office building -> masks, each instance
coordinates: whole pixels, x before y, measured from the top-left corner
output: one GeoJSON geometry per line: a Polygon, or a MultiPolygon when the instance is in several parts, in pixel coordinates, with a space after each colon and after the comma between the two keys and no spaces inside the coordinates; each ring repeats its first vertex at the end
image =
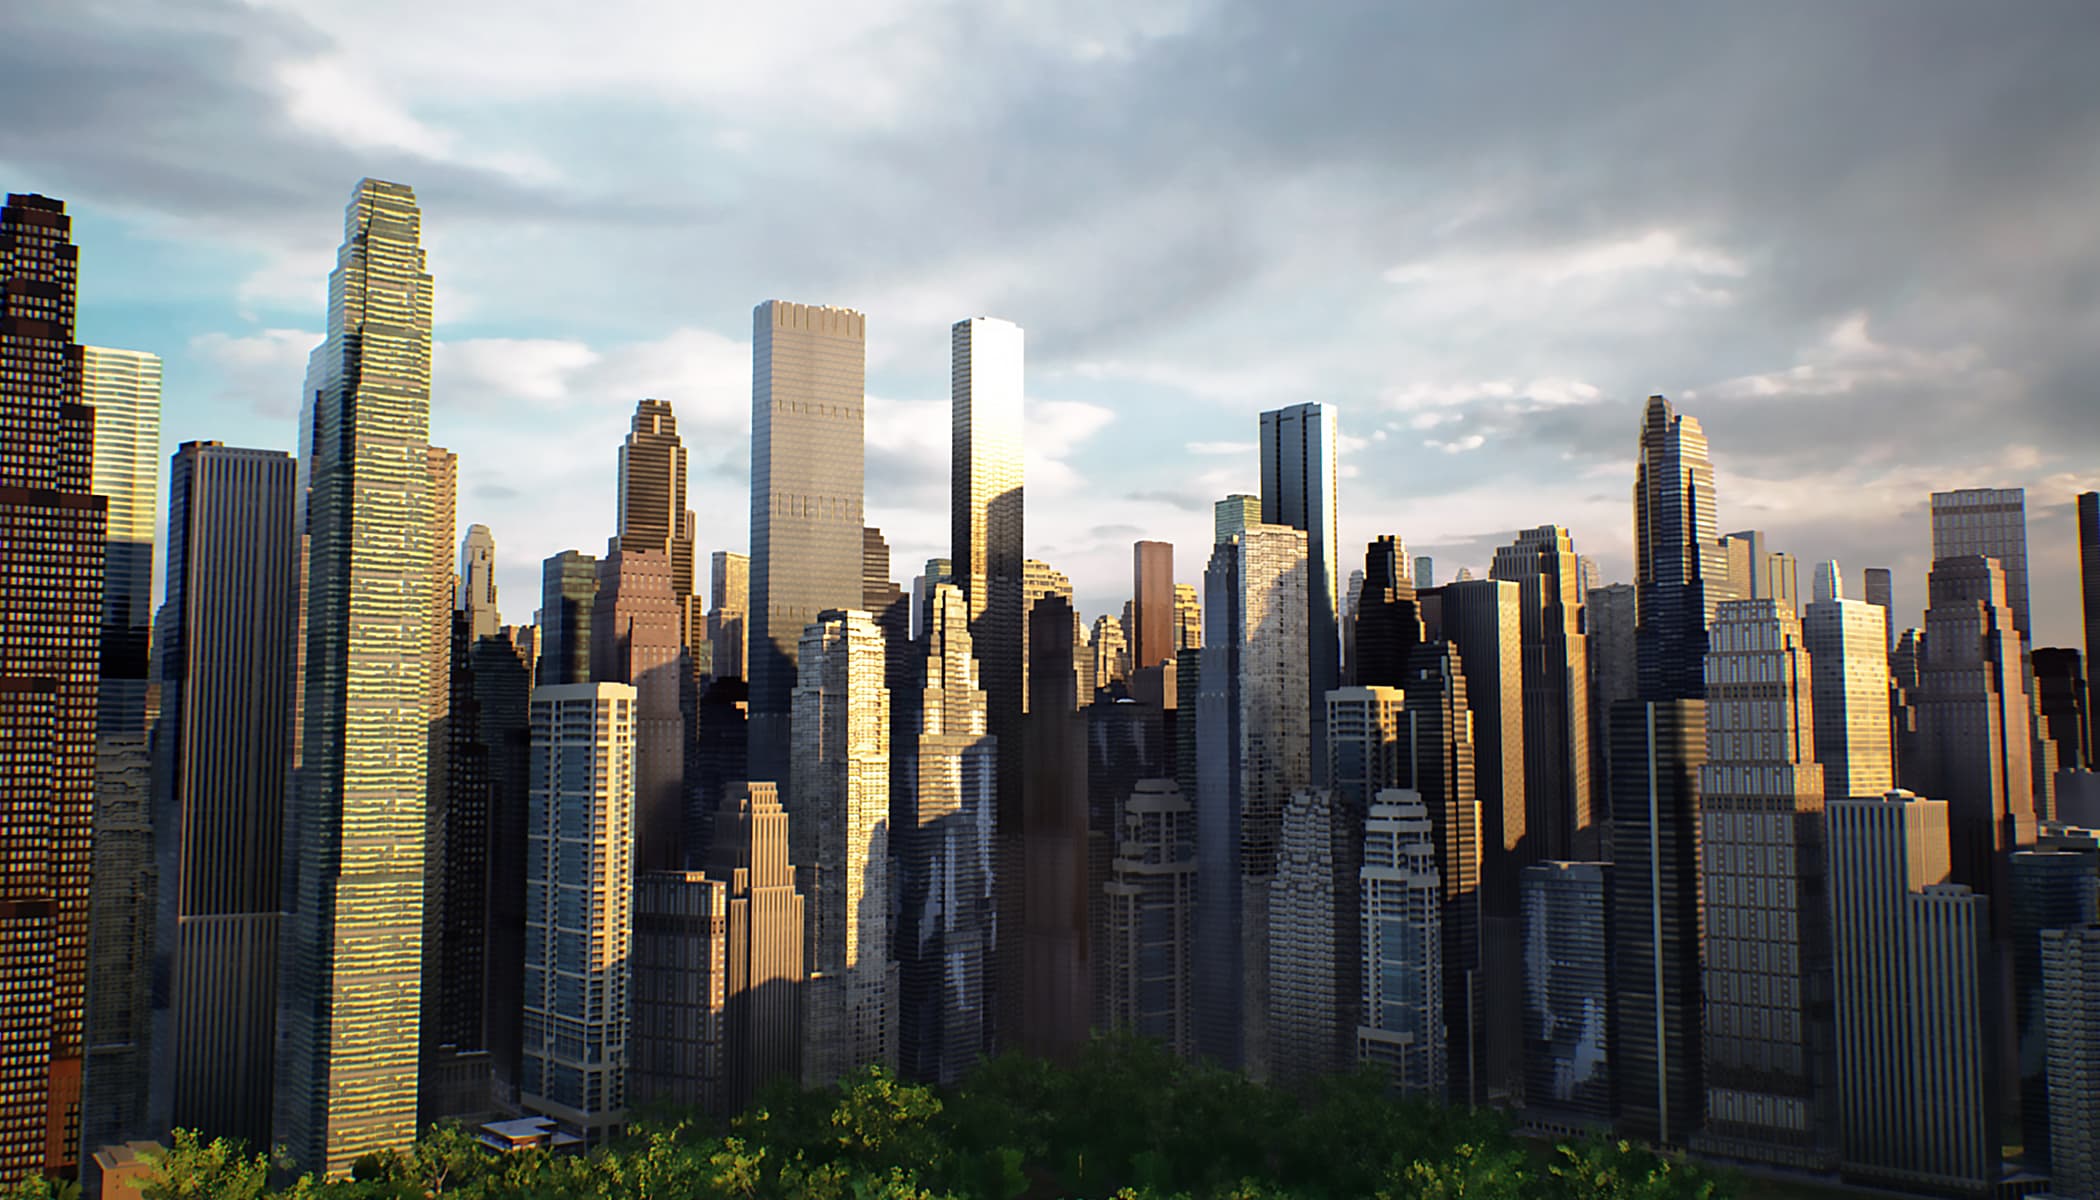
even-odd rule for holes
{"type": "Polygon", "coordinates": [[[746,633],[748,614],[749,560],[748,555],[716,550],[711,557],[710,594],[712,605],[707,616],[710,672],[715,679],[745,678],[747,660],[746,633]]]}
{"type": "Polygon", "coordinates": [[[532,626],[500,627],[496,636],[474,640],[467,652],[468,672],[487,780],[487,843],[485,981],[483,987],[482,1044],[489,1049],[496,1101],[513,1106],[522,1064],[520,995],[523,986],[528,824],[530,804],[530,704],[534,672],[532,626]]]}
{"type": "Polygon", "coordinates": [[[999,1039],[1037,1057],[1070,1063],[1085,1045],[1093,1012],[1094,948],[1091,941],[1087,719],[1080,713],[1077,674],[1065,665],[1074,661],[1071,637],[1078,624],[1065,596],[1052,594],[1037,599],[1029,609],[1030,695],[1024,733],[1023,843],[1026,848],[1019,961],[1018,1036],[1001,1034],[999,1039]]]}
{"type": "Polygon", "coordinates": [[[1303,700],[1308,673],[1307,584],[1306,534],[1294,528],[1255,522],[1215,548],[1205,575],[1206,629],[1197,699],[1198,918],[1195,950],[1198,1054],[1264,1079],[1268,1070],[1268,898],[1284,806],[1293,792],[1311,782],[1311,724],[1303,700]]]}
{"type": "MultiPolygon", "coordinates": [[[[1583,616],[1588,651],[1592,750],[1592,791],[1594,816],[1601,827],[1608,821],[1610,775],[1609,716],[1617,703],[1638,698],[1635,589],[1632,585],[1616,583],[1588,590],[1583,616]]],[[[1608,842],[1608,830],[1600,830],[1600,844],[1608,842]]]]}
{"type": "MultiPolygon", "coordinates": [[[[1095,690],[1104,690],[1117,683],[1128,683],[1132,670],[1132,659],[1123,624],[1120,620],[1104,614],[1094,621],[1092,643],[1095,666],[1095,690]]],[[[1092,703],[1092,697],[1082,697],[1083,702],[1092,703]]]]}
{"type": "Polygon", "coordinates": [[[1202,607],[1200,598],[1194,585],[1176,582],[1174,586],[1174,650],[1178,653],[1184,650],[1200,649],[1202,642],[1202,607]]]}
{"type": "MultiPolygon", "coordinates": [[[[2080,591],[2085,660],[2090,668],[2100,657],[2100,492],[2085,492],[2077,496],[2080,591]]],[[[2088,710],[2089,728],[2088,745],[2100,754],[2100,704],[2093,704],[2089,697],[2088,710]]]]}
{"type": "Polygon", "coordinates": [[[305,645],[297,796],[291,815],[291,925],[283,968],[277,1131],[294,1163],[335,1176],[362,1155],[407,1144],[415,1135],[427,805],[428,731],[400,714],[423,712],[429,699],[433,503],[427,438],[433,288],[419,243],[420,216],[410,188],[369,178],[358,185],[346,212],[345,237],[331,281],[327,333],[310,369],[315,440],[308,481],[305,645]]]}
{"type": "Polygon", "coordinates": [[[1611,1036],[1617,1115],[1615,1134],[1668,1146],[1685,1146],[1703,1111],[1700,960],[1702,918],[1700,873],[1701,800],[1699,772],[1706,759],[1707,724],[1704,701],[1623,701],[1611,712],[1611,804],[1613,868],[1609,883],[1610,936],[1613,944],[1612,991],[1617,1007],[1611,1036]]]}
{"type": "Polygon", "coordinates": [[[1176,632],[1178,606],[1174,572],[1172,543],[1139,540],[1133,546],[1133,611],[1136,629],[1131,648],[1133,668],[1139,670],[1159,666],[1171,660],[1179,647],[1176,632]]]}
{"type": "Polygon", "coordinates": [[[1728,552],[1716,536],[1713,480],[1706,439],[1697,419],[1677,413],[1662,396],[1648,398],[1638,445],[1637,479],[1634,487],[1637,632],[1639,695],[1645,699],[1697,699],[1704,695],[1705,633],[1717,603],[1731,592],[1728,552]]]}
{"type": "Polygon", "coordinates": [[[1917,791],[1950,803],[1954,880],[1995,899],[1993,917],[2001,935],[2009,928],[2005,888],[2011,853],[2033,843],[2036,815],[2031,787],[2029,705],[2022,689],[2023,639],[2013,624],[2003,573],[1995,560],[1972,556],[1937,560],[1931,571],[1922,658],[1918,666],[1918,742],[1923,756],[1917,791]]]}
{"type": "Polygon", "coordinates": [[[1811,657],[1815,755],[1823,769],[1826,801],[1883,795],[1895,787],[1893,739],[1890,727],[1888,644],[1884,610],[1872,603],[1844,598],[1835,586],[1837,563],[1821,564],[1831,570],[1833,594],[1821,594],[1802,610],[1802,635],[1811,657]]]}
{"type": "Polygon", "coordinates": [[[590,677],[593,681],[625,683],[635,687],[635,864],[638,871],[680,870],[686,865],[684,841],[686,818],[685,777],[686,732],[681,693],[685,678],[685,656],[674,564],[662,549],[632,549],[619,536],[609,541],[606,556],[596,563],[597,580],[590,621],[591,644],[590,677]]]}
{"type": "Polygon", "coordinates": [[[149,653],[153,621],[153,540],[158,490],[161,362],[151,353],[82,346],[83,401],[94,410],[92,492],[107,500],[96,740],[86,1025],[86,1052],[82,1139],[90,1148],[158,1133],[145,1105],[151,1086],[153,943],[158,886],[148,753],[149,653]]]}
{"type": "Polygon", "coordinates": [[[1826,1168],[1837,1147],[1834,1114],[1829,1109],[1833,1065],[1829,1058],[1830,914],[1821,876],[1824,859],[1823,772],[1815,757],[1811,665],[1794,609],[1778,599],[1722,601],[1710,631],[1707,664],[1707,759],[1700,769],[1701,870],[1706,922],[1703,952],[1705,1129],[1694,1144],[1713,1154],[1806,1169],[1826,1168]]]}
{"type": "Polygon", "coordinates": [[[630,1104],[669,1103],[719,1116],[729,1116],[724,1100],[725,1055],[732,1049],[724,1040],[730,917],[727,884],[700,871],[646,871],[635,875],[626,1091],[630,1104]]]}
{"type": "MultiPolygon", "coordinates": [[[[1336,413],[1332,407],[1318,403],[1304,403],[1260,414],[1261,480],[1261,521],[1298,529],[1306,533],[1307,692],[1311,745],[1325,745],[1325,696],[1341,683],[1339,633],[1340,593],[1337,487],[1336,413]]],[[[1325,758],[1314,756],[1312,783],[1324,783],[1325,758]]]]}
{"type": "Polygon", "coordinates": [[[544,560],[542,571],[542,601],[538,616],[539,640],[536,681],[541,686],[590,682],[592,640],[591,621],[595,611],[598,582],[598,565],[596,557],[574,550],[565,550],[544,560]]]}
{"type": "MultiPolygon", "coordinates": [[[[1155,698],[1141,700],[1127,695],[1104,697],[1079,715],[1084,739],[1085,849],[1088,940],[1095,961],[1092,1023],[1098,1028],[1106,1023],[1108,974],[1101,957],[1109,935],[1108,886],[1122,831],[1121,809],[1142,780],[1168,778],[1174,769],[1169,739],[1180,713],[1174,709],[1162,709],[1155,698]]],[[[1149,674],[1154,677],[1164,674],[1164,668],[1154,668],[1149,674]]]]}
{"type": "Polygon", "coordinates": [[[2005,602],[2011,613],[2013,627],[2019,632],[2024,646],[2031,643],[2024,489],[1972,488],[1931,494],[1931,517],[1933,561],[1979,555],[1996,560],[2004,578],[2005,602]]]}
{"type": "Polygon", "coordinates": [[[891,957],[889,886],[889,737],[891,710],[883,637],[867,612],[825,611],[805,630],[797,656],[799,679],[794,692],[792,779],[789,791],[793,857],[801,875],[809,975],[804,991],[803,1079],[806,1086],[827,1087],[852,1070],[870,1064],[897,1066],[896,968],[891,957]]]}
{"type": "Polygon", "coordinates": [[[1192,941],[1195,915],[1196,855],[1193,810],[1171,779],[1139,780],[1121,809],[1122,820],[1105,894],[1108,903],[1107,934],[1097,959],[1106,978],[1106,1030],[1132,1032],[1158,1041],[1184,1060],[1193,1054],[1192,987],[1192,941]]]}
{"type": "Polygon", "coordinates": [[[497,587],[494,574],[496,547],[492,532],[486,525],[474,524],[469,527],[460,547],[458,574],[460,581],[458,608],[470,615],[470,635],[473,640],[496,636],[501,625],[497,587]]]}
{"type": "Polygon", "coordinates": [[[1905,629],[1895,637],[1889,658],[1890,679],[1889,690],[1891,736],[1897,786],[1912,790],[1924,786],[1929,765],[1920,736],[1919,713],[1923,631],[1914,627],[1905,629]]]}
{"type": "Polygon", "coordinates": [[[1842,1133],[1842,1171],[1849,1181],[1907,1191],[1986,1196],[1998,1181],[2001,1148],[1986,1029],[1990,983],[1986,900],[1947,880],[1950,868],[1948,805],[1895,790],[1884,796],[1837,799],[1828,809],[1838,1099],[1842,1133]]]}
{"type": "Polygon", "coordinates": [[[1888,619],[1888,626],[1892,635],[1898,628],[1893,618],[1894,592],[1892,571],[1888,568],[1870,567],[1865,569],[1863,595],[1866,602],[1882,608],[1888,619]]]}
{"type": "Polygon", "coordinates": [[[1526,848],[1519,855],[1526,860],[1586,858],[1596,853],[1591,806],[1590,726],[1588,704],[1588,647],[1581,614],[1585,600],[1570,534],[1560,526],[1548,525],[1520,532],[1514,542],[1497,550],[1489,577],[1518,583],[1522,666],[1523,776],[1526,848]]]}
{"type": "Polygon", "coordinates": [[[2100,993],[2100,924],[2044,931],[2041,936],[2046,1035],[2046,1074],[2048,1083],[2051,1138],[2049,1195],[2067,1200],[2089,1200],[2100,1195],[2100,1007],[2093,1002],[2100,993]]]}
{"type": "Polygon", "coordinates": [[[1422,636],[1422,622],[1418,611],[1416,586],[1407,577],[1405,546],[1396,535],[1381,535],[1367,546],[1362,588],[1358,600],[1354,658],[1352,662],[1353,683],[1358,686],[1398,686],[1404,681],[1407,658],[1422,636]]]}
{"type": "Polygon", "coordinates": [[[1442,922],[1445,905],[1437,861],[1436,833],[1428,810],[1413,792],[1389,788],[1378,793],[1367,812],[1359,882],[1362,905],[1359,936],[1362,948],[1360,1022],[1356,1030],[1357,1060],[1385,1074],[1390,1091],[1436,1101],[1449,1093],[1442,922]]]}
{"type": "Polygon", "coordinates": [[[1262,497],[1236,493],[1214,502],[1214,545],[1230,541],[1249,526],[1262,522],[1262,497]]]}
{"type": "Polygon", "coordinates": [[[190,441],[171,459],[166,637],[159,660],[161,713],[156,808],[176,833],[169,1035],[163,1060],[172,1088],[171,1126],[263,1145],[271,1140],[280,918],[280,855],[289,755],[295,596],[283,588],[255,588],[256,580],[287,579],[296,566],[297,539],[293,527],[294,462],[285,453],[190,441]]]}
{"type": "Polygon", "coordinates": [[[2100,885],[2100,854],[2089,846],[2082,849],[2041,848],[2014,853],[2010,866],[2012,950],[2013,1017],[2017,1027],[2024,1168],[2043,1175],[2050,1171],[2050,1114],[2046,1072],[2047,1056],[2046,1008],[2042,967],[2042,934],[2044,930],[2078,928],[2100,920],[2100,910],[2096,910],[2096,885],[2100,885]]]}
{"type": "MultiPolygon", "coordinates": [[[[768,301],[754,308],[750,562],[747,631],[749,777],[774,782],[790,779],[793,697],[798,683],[797,656],[804,629],[826,611],[855,609],[862,599],[865,318],[853,310],[768,301]]],[[[784,798],[790,812],[798,811],[791,787],[784,798]]]]}
{"type": "MultiPolygon", "coordinates": [[[[1270,904],[1270,937],[1267,949],[1270,989],[1269,1022],[1274,1080],[1300,1090],[1331,1074],[1344,1072],[1353,1058],[1354,1029],[1341,1026],[1343,977],[1338,960],[1343,948],[1335,934],[1339,920],[1337,868],[1356,856],[1339,843],[1358,839],[1356,827],[1332,793],[1325,789],[1302,789],[1294,793],[1283,811],[1270,904]]],[[[1356,970],[1347,971],[1346,982],[1356,983],[1356,970]]]]}
{"type": "Polygon", "coordinates": [[[525,1110],[553,1119],[569,1133],[595,1145],[618,1135],[625,1123],[632,928],[637,688],[618,682],[540,686],[531,695],[532,733],[521,1101],[525,1110]]]}
{"type": "Polygon", "coordinates": [[[1740,599],[1771,599],[1790,610],[1799,611],[1797,565],[1792,555],[1771,550],[1763,531],[1749,530],[1722,535],[1721,543],[1727,555],[1730,596],[1740,599]]]}
{"type": "Polygon", "coordinates": [[[635,552],[652,551],[666,555],[670,566],[670,587],[677,616],[680,643],[698,657],[708,636],[699,598],[695,593],[696,553],[695,515],[687,508],[687,456],[670,402],[645,398],[638,402],[627,437],[618,452],[618,519],[616,548],[635,552]]]}
{"type": "Polygon", "coordinates": [[[1433,557],[1424,555],[1413,557],[1412,581],[1419,590],[1436,586],[1436,581],[1433,557]]]}
{"type": "Polygon", "coordinates": [[[2033,651],[2032,662],[2041,721],[2039,738],[2055,746],[2057,768],[2072,771],[2092,769],[2093,762],[2089,737],[2090,731],[2088,686],[2080,651],[2066,648],[2040,648],[2033,651]]]}
{"type": "Polygon", "coordinates": [[[1525,867],[1520,878],[1524,1016],[1524,1113],[1528,1125],[1556,1133],[1599,1133],[1609,1130],[1612,1119],[1610,937],[1607,903],[1610,863],[1549,861],[1525,867]]]}
{"type": "Polygon", "coordinates": [[[995,930],[993,849],[997,748],[987,730],[986,696],[978,684],[980,666],[970,637],[968,604],[957,586],[943,582],[934,588],[918,694],[909,698],[911,724],[892,741],[907,768],[896,773],[905,793],[898,833],[898,878],[902,889],[896,945],[900,969],[900,1066],[907,1078],[952,1085],[991,1050],[989,968],[995,930]]]}

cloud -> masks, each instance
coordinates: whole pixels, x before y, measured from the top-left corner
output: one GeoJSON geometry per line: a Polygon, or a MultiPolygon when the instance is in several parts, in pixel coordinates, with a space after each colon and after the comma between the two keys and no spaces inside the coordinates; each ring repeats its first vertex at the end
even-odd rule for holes
{"type": "Polygon", "coordinates": [[[321,342],[321,334],[295,329],[272,328],[241,336],[215,332],[194,336],[189,343],[190,352],[215,373],[217,401],[258,416],[292,418],[298,411],[301,384],[309,354],[321,342]]]}
{"type": "Polygon", "coordinates": [[[1235,456],[1253,454],[1259,450],[1259,442],[1221,441],[1197,441],[1188,443],[1185,448],[1189,454],[1203,456],[1235,456]]]}

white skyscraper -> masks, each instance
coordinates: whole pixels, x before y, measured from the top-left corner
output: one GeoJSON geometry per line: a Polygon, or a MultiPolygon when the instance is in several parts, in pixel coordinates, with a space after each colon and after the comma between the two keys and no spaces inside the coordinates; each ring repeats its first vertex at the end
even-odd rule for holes
{"type": "Polygon", "coordinates": [[[1416,792],[1400,789],[1380,790],[1368,813],[1361,870],[1362,1023],[1356,1031],[1358,1061],[1386,1071],[1396,1090],[1441,1101],[1447,1088],[1447,1038],[1443,1016],[1441,890],[1432,820],[1416,792]]]}
{"type": "Polygon", "coordinates": [[[632,685],[613,683],[546,685],[533,691],[527,854],[526,956],[524,972],[521,1103],[595,1145],[617,1131],[625,1121],[636,781],[637,691],[632,685]]]}
{"type": "Polygon", "coordinates": [[[1293,794],[1283,813],[1275,879],[1271,889],[1268,956],[1272,1077],[1284,1082],[1311,1081],[1346,1069],[1338,1020],[1341,1013],[1336,928],[1338,901],[1335,861],[1349,857],[1336,841],[1355,835],[1345,809],[1327,789],[1302,789],[1293,794]]]}
{"type": "Polygon", "coordinates": [[[476,640],[494,635],[501,624],[497,603],[497,589],[494,576],[496,547],[492,532],[486,525],[474,524],[469,527],[461,545],[458,575],[460,582],[459,607],[470,615],[470,637],[476,640]]]}

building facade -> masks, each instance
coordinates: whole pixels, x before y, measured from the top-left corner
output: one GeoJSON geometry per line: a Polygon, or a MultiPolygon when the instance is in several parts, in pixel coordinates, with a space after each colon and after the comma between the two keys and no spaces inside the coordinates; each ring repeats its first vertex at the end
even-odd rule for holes
{"type": "Polygon", "coordinates": [[[1592,775],[1588,694],[1588,645],[1583,622],[1584,593],[1570,534],[1563,527],[1548,525],[1519,532],[1514,543],[1497,549],[1489,577],[1518,583],[1522,662],[1523,778],[1525,801],[1524,845],[1517,855],[1523,862],[1591,856],[1597,851],[1591,808],[1592,775]]]}
{"type": "Polygon", "coordinates": [[[1159,1041],[1178,1057],[1189,1058],[1194,1050],[1192,1011],[1192,946],[1195,911],[1196,856],[1193,809],[1171,779],[1140,780],[1125,804],[1109,882],[1105,886],[1108,911],[1107,935],[1099,957],[1106,980],[1106,1029],[1131,1032],[1159,1041]]]}
{"type": "Polygon", "coordinates": [[[2046,1064],[2051,1132],[2050,1195],[2069,1200],[2087,1200],[2100,1195],[2100,1007],[2092,1002],[2100,993],[2100,924],[2044,931],[2041,940],[2046,1032],[2046,1064]]]}
{"type": "Polygon", "coordinates": [[[683,601],[677,593],[676,564],[662,549],[629,549],[625,537],[615,537],[596,566],[597,580],[591,616],[591,680],[629,684],[636,689],[636,862],[638,871],[673,871],[685,866],[685,757],[687,734],[683,705],[687,658],[681,631],[683,601]]]}
{"type": "Polygon", "coordinates": [[[1521,884],[1525,1029],[1524,1112],[1528,1124],[1558,1133],[1608,1131],[1612,1122],[1611,1027],[1611,926],[1608,909],[1610,863],[1550,861],[1524,868],[1521,884]]]}
{"type": "MultiPolygon", "coordinates": [[[[1270,938],[1267,946],[1273,1079],[1287,1086],[1305,1089],[1323,1077],[1344,1071],[1352,1058],[1353,1028],[1344,1029],[1341,987],[1345,981],[1337,960],[1344,949],[1336,935],[1340,913],[1336,866],[1357,856],[1339,845],[1345,840],[1361,841],[1343,807],[1328,789],[1301,789],[1293,794],[1283,812],[1270,905],[1270,938]]],[[[1346,982],[1356,981],[1356,971],[1350,970],[1346,982]]]]}
{"type": "Polygon", "coordinates": [[[1357,1060],[1384,1073],[1393,1092],[1435,1100],[1447,1096],[1449,1087],[1444,1005],[1443,888],[1437,867],[1436,837],[1429,811],[1412,791],[1386,788],[1375,797],[1367,813],[1360,872],[1362,969],[1361,1022],[1356,1030],[1357,1060]]]}
{"type": "MultiPolygon", "coordinates": [[[[1845,598],[1837,591],[1827,597],[1820,595],[1802,610],[1802,634],[1811,656],[1815,753],[1823,767],[1826,801],[1883,795],[1896,786],[1890,720],[1887,615],[1878,605],[1845,598]]],[[[1836,563],[1831,563],[1833,582],[1836,586],[1836,563]]]]}
{"type": "Polygon", "coordinates": [[[599,577],[596,557],[574,550],[565,550],[544,560],[542,571],[542,603],[537,622],[540,632],[536,679],[537,684],[565,684],[591,682],[592,623],[599,577]]]}
{"type": "MultiPolygon", "coordinates": [[[[1341,682],[1339,632],[1340,597],[1337,471],[1337,416],[1331,405],[1304,403],[1260,414],[1261,522],[1305,532],[1306,699],[1312,746],[1325,744],[1325,696],[1341,682]]],[[[1324,760],[1315,755],[1311,783],[1323,783],[1324,760]]]]}

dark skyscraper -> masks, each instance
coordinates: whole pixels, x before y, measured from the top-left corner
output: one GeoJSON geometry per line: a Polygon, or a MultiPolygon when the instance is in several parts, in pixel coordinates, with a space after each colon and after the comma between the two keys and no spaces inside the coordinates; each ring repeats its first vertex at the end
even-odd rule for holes
{"type": "Polygon", "coordinates": [[[676,419],[669,401],[645,398],[638,403],[627,438],[619,450],[618,545],[623,550],[664,552],[669,557],[672,593],[679,618],[680,643],[696,649],[706,636],[702,606],[695,592],[695,516],[687,507],[687,454],[677,431],[676,419]]]}
{"type": "Polygon", "coordinates": [[[788,779],[794,690],[801,633],[825,611],[857,609],[862,597],[865,317],[853,310],[768,301],[754,308],[748,649],[750,778],[784,784],[788,779]]]}
{"type": "Polygon", "coordinates": [[[1649,700],[1702,698],[1706,630],[1718,601],[1726,597],[1727,550],[1717,541],[1714,490],[1706,440],[1698,420],[1677,413],[1662,396],[1650,396],[1644,413],[1634,491],[1638,670],[1640,695],[1649,700]]]}
{"type": "Polygon", "coordinates": [[[1482,824],[1474,787],[1475,752],[1461,652],[1448,641],[1419,644],[1411,654],[1399,730],[1404,785],[1418,794],[1430,817],[1441,890],[1442,976],[1450,1103],[1477,1106],[1487,1103],[1488,1046],[1481,958],[1481,896],[1482,824]]]}
{"type": "Polygon", "coordinates": [[[725,1111],[742,1112],[767,1083],[801,1078],[800,999],[805,977],[804,898],[794,887],[795,868],[788,855],[790,820],[770,783],[733,785],[721,811],[707,877],[726,885],[727,905],[722,1042],[725,1054],[722,1103],[725,1111]]]}
{"type": "Polygon", "coordinates": [[[1402,686],[1408,656],[1422,636],[1421,620],[1417,610],[1417,586],[1410,580],[1405,560],[1406,548],[1395,535],[1381,535],[1367,546],[1363,584],[1359,600],[1355,642],[1354,683],[1358,686],[1402,686]]]}
{"type": "Polygon", "coordinates": [[[2093,764],[2089,741],[2088,684],[2079,650],[2064,648],[2041,648],[2033,651],[2032,658],[2040,714],[2043,724],[2039,736],[2055,744],[2057,765],[2064,770],[2090,769],[2093,764]]]}
{"type": "Polygon", "coordinates": [[[597,559],[577,550],[565,550],[543,561],[543,595],[539,619],[541,643],[536,684],[555,685],[590,681],[591,653],[591,622],[598,586],[597,559]]]}
{"type": "MultiPolygon", "coordinates": [[[[2100,492],[2085,492],[2077,497],[2078,534],[2085,661],[2090,674],[2100,652],[2100,492]]],[[[2088,697],[2089,745],[2100,751],[2100,705],[2094,705],[2088,697]]]]}
{"type": "Polygon", "coordinates": [[[156,808],[177,839],[171,974],[172,1008],[165,1069],[172,1074],[172,1126],[264,1145],[271,1141],[280,919],[280,856],[290,744],[296,595],[287,588],[257,584],[292,578],[298,540],[293,529],[295,462],[285,453],[190,441],[171,459],[166,637],[162,653],[156,808]]]}
{"type": "MultiPolygon", "coordinates": [[[[1340,684],[1338,537],[1336,419],[1334,410],[1325,404],[1305,403],[1260,414],[1261,522],[1303,530],[1306,534],[1307,694],[1311,746],[1325,745],[1326,693],[1340,684]]],[[[1312,755],[1313,784],[1323,783],[1326,768],[1324,754],[1312,755]]]]}
{"type": "Polygon", "coordinates": [[[1175,603],[1173,548],[1171,542],[1139,541],[1133,544],[1133,605],[1136,627],[1131,649],[1133,669],[1139,671],[1165,663],[1173,658],[1175,651],[1174,625],[1175,603]]]}
{"type": "Polygon", "coordinates": [[[74,1168],[78,1160],[90,854],[107,501],[91,491],[94,412],[83,400],[83,349],[73,341],[77,255],[62,202],[38,195],[10,195],[0,215],[0,511],[0,695],[0,846],[0,941],[8,948],[0,966],[0,1083],[0,1179],[74,1168]]]}
{"type": "Polygon", "coordinates": [[[1899,628],[1893,616],[1893,582],[1891,569],[1878,567],[1867,567],[1864,573],[1864,598],[1867,603],[1875,604],[1883,609],[1887,621],[1891,642],[1899,628]]]}
{"type": "Polygon", "coordinates": [[[1078,711],[1075,675],[1071,668],[1072,611],[1063,597],[1053,595],[1037,600],[1030,610],[1030,701],[1025,730],[1023,933],[1016,960],[1020,965],[1020,995],[1014,998],[1020,1022],[1019,1036],[1011,1039],[1029,1054],[1067,1061],[1084,1045],[1092,1013],[1092,948],[1089,944],[1085,716],[1078,711]]]}

